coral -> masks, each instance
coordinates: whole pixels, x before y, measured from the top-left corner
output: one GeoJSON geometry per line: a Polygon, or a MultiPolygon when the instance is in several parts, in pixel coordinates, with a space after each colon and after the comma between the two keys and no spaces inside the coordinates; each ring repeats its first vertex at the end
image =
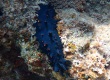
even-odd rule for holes
{"type": "Polygon", "coordinates": [[[58,71],[62,73],[66,70],[67,70],[67,67],[66,62],[68,62],[64,59],[63,50],[62,52],[63,47],[61,41],[60,42],[60,37],[58,35],[57,28],[56,30],[57,26],[56,27],[57,20],[54,19],[55,14],[56,14],[52,6],[51,5],[51,4],[46,5],[40,4],[39,7],[40,5],[40,10],[37,12],[39,16],[38,15],[38,19],[36,23],[32,25],[36,27],[36,32],[35,37],[36,35],[37,41],[38,41],[40,45],[39,44],[39,48],[42,52],[47,54],[49,58],[51,66],[53,67],[54,71],[58,71]]]}

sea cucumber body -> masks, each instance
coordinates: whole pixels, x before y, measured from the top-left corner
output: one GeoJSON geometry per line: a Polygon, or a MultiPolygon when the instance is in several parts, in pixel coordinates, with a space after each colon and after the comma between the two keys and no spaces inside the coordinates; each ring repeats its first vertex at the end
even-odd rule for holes
{"type": "Polygon", "coordinates": [[[53,8],[50,4],[46,5],[40,4],[39,7],[40,5],[40,10],[37,12],[39,16],[38,15],[38,19],[37,22],[32,25],[36,27],[36,32],[35,37],[36,35],[37,41],[38,41],[40,45],[39,44],[39,48],[42,52],[47,54],[49,58],[52,68],[53,66],[54,71],[58,71],[62,72],[66,70],[67,70],[66,64],[66,60],[64,59],[63,48],[61,41],[56,28],[58,27],[56,25],[58,21],[54,19],[54,17],[56,14],[53,8]]]}

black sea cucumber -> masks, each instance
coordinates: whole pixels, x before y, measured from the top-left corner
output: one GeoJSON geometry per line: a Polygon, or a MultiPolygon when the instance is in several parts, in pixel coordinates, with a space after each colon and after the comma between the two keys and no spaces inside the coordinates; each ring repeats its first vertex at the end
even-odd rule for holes
{"type": "Polygon", "coordinates": [[[39,15],[38,18],[37,22],[32,25],[36,27],[36,32],[35,37],[36,35],[37,41],[38,41],[40,45],[39,44],[39,49],[44,53],[46,53],[49,58],[51,66],[53,67],[54,71],[58,71],[62,73],[63,72],[68,69],[67,66],[66,62],[69,62],[64,59],[63,48],[61,41],[56,28],[58,27],[56,25],[58,21],[54,19],[54,18],[56,14],[54,8],[49,4],[47,5],[39,4],[40,8],[40,10],[36,12],[39,15]]]}

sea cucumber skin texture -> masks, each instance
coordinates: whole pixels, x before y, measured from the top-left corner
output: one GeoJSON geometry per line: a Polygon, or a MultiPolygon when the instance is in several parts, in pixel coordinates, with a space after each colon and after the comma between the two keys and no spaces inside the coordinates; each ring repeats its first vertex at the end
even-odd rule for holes
{"type": "Polygon", "coordinates": [[[59,36],[56,28],[58,27],[56,25],[58,21],[54,19],[54,17],[56,14],[53,8],[50,4],[47,5],[39,4],[40,8],[39,12],[38,10],[37,12],[39,16],[38,15],[38,19],[37,22],[32,25],[36,27],[36,32],[35,37],[36,35],[37,41],[38,41],[40,45],[39,44],[39,49],[44,53],[46,53],[50,61],[51,66],[52,66],[54,71],[58,71],[62,73],[63,72],[66,70],[67,70],[66,61],[64,58],[63,49],[63,47],[59,36]]]}

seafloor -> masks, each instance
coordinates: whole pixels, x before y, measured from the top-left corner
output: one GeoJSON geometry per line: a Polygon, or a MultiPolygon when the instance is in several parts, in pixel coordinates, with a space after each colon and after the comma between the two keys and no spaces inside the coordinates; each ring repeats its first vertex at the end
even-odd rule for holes
{"type": "Polygon", "coordinates": [[[110,80],[110,0],[0,0],[0,80],[110,80]],[[72,62],[71,67],[66,71],[62,77],[59,72],[55,72],[49,63],[49,60],[46,54],[42,54],[38,49],[39,45],[39,43],[33,35],[37,32],[35,32],[36,28],[32,26],[36,21],[38,16],[35,12],[40,9],[39,4],[38,6],[39,3],[46,4],[49,2],[53,5],[55,10],[57,14],[56,13],[55,19],[59,20],[58,24],[57,25],[57,30],[63,44],[63,52],[66,60],[68,60],[72,62]]]}

